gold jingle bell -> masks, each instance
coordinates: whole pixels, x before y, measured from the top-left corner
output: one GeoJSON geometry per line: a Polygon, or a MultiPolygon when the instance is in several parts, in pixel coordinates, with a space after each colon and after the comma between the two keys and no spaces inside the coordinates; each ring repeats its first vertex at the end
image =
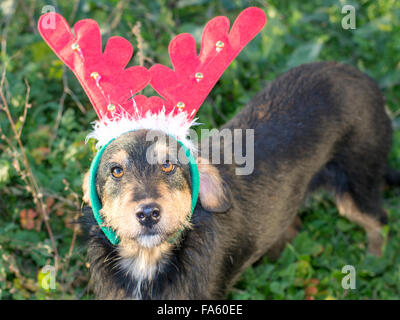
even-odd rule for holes
{"type": "Polygon", "coordinates": [[[198,72],[195,74],[195,78],[198,83],[201,79],[203,79],[204,75],[202,74],[204,73],[198,72]]]}
{"type": "Polygon", "coordinates": [[[185,106],[184,102],[181,101],[177,103],[176,105],[181,111],[185,106]]]}
{"type": "Polygon", "coordinates": [[[111,112],[115,111],[116,107],[114,104],[108,104],[107,106],[107,110],[111,112]]]}

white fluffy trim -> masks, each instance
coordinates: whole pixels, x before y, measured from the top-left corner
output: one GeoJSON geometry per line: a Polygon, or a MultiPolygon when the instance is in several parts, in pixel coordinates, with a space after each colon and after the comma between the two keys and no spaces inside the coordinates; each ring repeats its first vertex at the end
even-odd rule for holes
{"type": "Polygon", "coordinates": [[[111,119],[105,117],[98,121],[93,121],[93,131],[89,133],[86,139],[86,143],[89,139],[93,138],[97,140],[96,148],[99,149],[113,139],[118,137],[127,132],[141,129],[158,130],[173,136],[187,147],[192,150],[195,148],[189,136],[191,126],[200,124],[196,122],[197,118],[189,120],[186,112],[180,112],[176,114],[171,113],[166,114],[164,107],[160,112],[156,113],[149,111],[143,116],[136,119],[128,115],[121,116],[117,118],[111,119]]]}

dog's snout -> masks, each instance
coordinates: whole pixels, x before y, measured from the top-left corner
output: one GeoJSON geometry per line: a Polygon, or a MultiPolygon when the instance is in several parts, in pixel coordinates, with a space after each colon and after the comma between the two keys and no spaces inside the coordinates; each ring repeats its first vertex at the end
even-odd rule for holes
{"type": "Polygon", "coordinates": [[[136,211],[136,216],[138,220],[141,224],[145,226],[150,227],[157,223],[159,221],[161,213],[161,209],[160,208],[157,204],[152,203],[150,204],[143,205],[136,211]]]}

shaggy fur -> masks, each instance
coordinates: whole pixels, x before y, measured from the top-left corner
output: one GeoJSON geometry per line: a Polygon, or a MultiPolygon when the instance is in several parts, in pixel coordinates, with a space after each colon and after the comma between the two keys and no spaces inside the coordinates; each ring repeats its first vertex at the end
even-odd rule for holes
{"type": "MultiPolygon", "coordinates": [[[[384,108],[384,99],[374,80],[352,67],[332,62],[322,62],[303,65],[288,71],[266,87],[223,128],[232,129],[255,129],[255,168],[251,175],[243,176],[235,175],[235,165],[219,165],[205,172],[205,176],[216,169],[219,185],[213,191],[220,203],[207,203],[207,194],[201,195],[194,212],[190,227],[185,229],[178,242],[173,245],[161,244],[158,255],[153,255],[151,262],[147,266],[139,245],[131,256],[122,254],[120,248],[112,246],[102,233],[93,218],[90,207],[84,207],[86,225],[88,229],[88,255],[91,271],[91,279],[97,298],[122,299],[223,299],[243,271],[266,254],[272,257],[277,257],[287,241],[296,236],[297,228],[296,214],[307,194],[319,187],[326,187],[334,192],[340,213],[365,228],[370,244],[369,250],[379,256],[382,243],[380,227],[388,221],[382,206],[381,191],[385,176],[393,184],[398,184],[399,174],[387,171],[387,158],[391,145],[392,127],[384,108]]],[[[100,172],[97,184],[103,202],[104,173],[100,172]]],[[[130,143],[135,150],[144,142],[135,136],[130,143]]],[[[146,163],[139,163],[133,170],[149,170],[146,163]]],[[[129,142],[116,139],[115,143],[126,149],[129,142]]],[[[132,158],[144,160],[133,151],[132,158]]],[[[190,187],[190,180],[187,174],[183,175],[190,187]]],[[[135,247],[134,238],[128,247],[135,247]]],[[[183,173],[188,169],[182,166],[183,173]]]]}

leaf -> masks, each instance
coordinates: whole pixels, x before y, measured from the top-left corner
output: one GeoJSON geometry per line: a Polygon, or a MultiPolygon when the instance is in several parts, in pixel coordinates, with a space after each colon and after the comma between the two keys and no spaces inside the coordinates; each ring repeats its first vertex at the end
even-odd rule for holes
{"type": "Polygon", "coordinates": [[[46,207],[49,209],[51,209],[55,201],[55,198],[53,197],[47,197],[46,200],[46,207]]]}
{"type": "Polygon", "coordinates": [[[271,282],[270,287],[271,292],[272,292],[279,295],[284,295],[284,288],[280,282],[274,281],[275,282],[271,282]]]}
{"type": "Polygon", "coordinates": [[[380,81],[380,83],[379,83],[381,88],[390,88],[400,84],[400,67],[387,73],[380,81]]]}
{"type": "Polygon", "coordinates": [[[198,6],[206,4],[210,2],[212,0],[179,0],[177,6],[179,8],[184,8],[190,6],[198,6]]]}
{"type": "Polygon", "coordinates": [[[312,271],[312,267],[311,267],[310,263],[304,260],[300,260],[295,264],[297,265],[297,269],[296,273],[297,277],[303,278],[308,276],[312,271]]]}
{"type": "Polygon", "coordinates": [[[63,216],[64,212],[64,208],[63,207],[59,207],[56,211],[57,216],[63,216]]]}
{"type": "Polygon", "coordinates": [[[27,230],[31,230],[34,228],[35,224],[34,218],[38,215],[37,214],[33,209],[30,209],[26,210],[24,209],[20,211],[20,223],[22,228],[27,230]]]}
{"type": "Polygon", "coordinates": [[[317,41],[307,43],[299,46],[294,51],[289,58],[287,63],[286,65],[286,69],[289,69],[305,63],[313,62],[314,61],[318,58],[320,53],[323,46],[323,40],[319,39],[315,40],[317,41]]]}
{"type": "Polygon", "coordinates": [[[201,38],[204,26],[191,23],[184,23],[179,29],[179,33],[188,33],[192,35],[195,39],[198,47],[197,50],[198,52],[199,50],[199,45],[201,42],[201,38]]]}
{"type": "Polygon", "coordinates": [[[32,61],[35,62],[47,62],[51,59],[55,61],[56,57],[49,47],[44,41],[40,41],[40,42],[33,43],[30,47],[30,52],[31,50],[33,58],[32,61]]]}
{"type": "Polygon", "coordinates": [[[39,147],[32,150],[31,153],[32,156],[35,161],[36,164],[39,164],[47,158],[50,152],[50,149],[47,147],[39,147]]]}
{"type": "Polygon", "coordinates": [[[308,286],[305,290],[305,294],[308,296],[313,296],[317,294],[318,290],[316,286],[308,286]]]}
{"type": "Polygon", "coordinates": [[[9,162],[5,161],[6,160],[1,160],[0,163],[0,186],[4,186],[8,181],[10,177],[9,173],[10,171],[10,166],[9,162]]]}
{"type": "Polygon", "coordinates": [[[295,238],[294,242],[294,246],[296,250],[296,252],[300,255],[306,255],[304,256],[310,255],[315,256],[323,252],[323,248],[322,245],[313,240],[309,237],[307,233],[303,232],[295,238]]]}
{"type": "Polygon", "coordinates": [[[336,224],[337,228],[343,232],[346,232],[356,227],[355,226],[355,225],[347,220],[340,217],[336,224]]]}
{"type": "Polygon", "coordinates": [[[40,242],[41,240],[41,238],[38,232],[30,230],[19,230],[21,231],[17,231],[14,235],[14,239],[17,240],[25,242],[36,243],[40,242]]]}

